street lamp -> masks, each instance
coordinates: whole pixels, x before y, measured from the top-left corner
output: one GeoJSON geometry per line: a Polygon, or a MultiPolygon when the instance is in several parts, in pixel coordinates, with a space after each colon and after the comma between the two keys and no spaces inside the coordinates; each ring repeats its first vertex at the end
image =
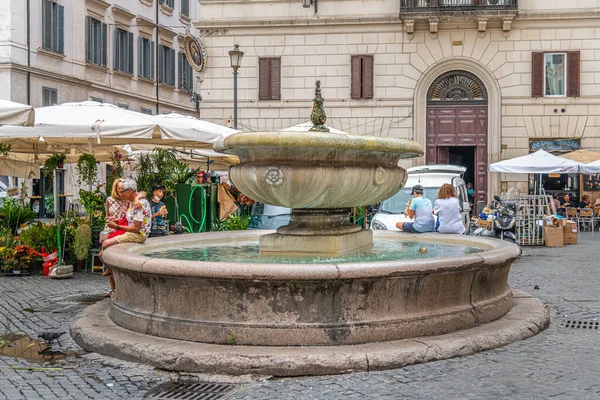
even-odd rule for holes
{"type": "Polygon", "coordinates": [[[234,84],[233,88],[234,92],[234,129],[237,129],[237,76],[238,72],[237,71],[241,64],[242,59],[244,52],[239,49],[239,45],[235,44],[234,49],[229,51],[229,53],[231,64],[232,69],[233,67],[234,84]]]}

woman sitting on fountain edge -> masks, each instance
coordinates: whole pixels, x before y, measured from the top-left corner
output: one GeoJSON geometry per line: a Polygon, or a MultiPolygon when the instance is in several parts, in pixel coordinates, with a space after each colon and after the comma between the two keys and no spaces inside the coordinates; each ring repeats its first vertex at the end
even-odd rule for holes
{"type": "MultiPolygon", "coordinates": [[[[125,179],[122,184],[123,188],[121,195],[122,199],[128,201],[130,205],[125,214],[127,222],[127,226],[121,225],[114,219],[107,221],[107,226],[118,231],[122,231],[123,233],[106,240],[102,243],[103,250],[111,246],[121,243],[144,243],[149,235],[151,230],[151,222],[152,216],[150,204],[146,199],[138,199],[141,207],[137,208],[133,205],[137,195],[137,186],[135,181],[131,179],[125,179]]],[[[106,268],[110,269],[110,266],[105,264],[106,268]]],[[[99,256],[102,260],[102,251],[99,256]]]]}

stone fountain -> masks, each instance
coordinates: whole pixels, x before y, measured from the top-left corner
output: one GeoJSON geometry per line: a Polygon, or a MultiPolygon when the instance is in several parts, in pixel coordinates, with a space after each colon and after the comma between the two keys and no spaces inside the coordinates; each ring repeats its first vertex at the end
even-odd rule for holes
{"type": "Polygon", "coordinates": [[[85,349],[173,370],[236,374],[256,373],[286,376],[383,369],[481,351],[528,337],[548,325],[548,312],[540,302],[521,292],[514,294],[507,282],[511,264],[521,253],[519,247],[500,240],[451,235],[414,235],[380,231],[375,234],[348,222],[349,207],[377,203],[398,191],[406,181],[406,171],[398,165],[400,159],[423,155],[420,145],[407,140],[328,133],[320,87],[317,81],[312,117],[314,128],[309,132],[257,132],[233,134],[217,144],[215,149],[240,156],[240,164],[230,168],[230,178],[243,193],[262,202],[293,208],[290,224],[273,232],[247,231],[192,234],[147,240],[146,244],[121,244],[105,250],[103,259],[112,267],[118,288],[110,303],[95,304],[71,329],[72,336],[85,349]],[[392,250],[391,258],[381,259],[379,245],[392,250]],[[431,249],[427,254],[411,249],[416,244],[431,249]],[[237,253],[250,253],[254,258],[248,262],[237,253]]]}
{"type": "Polygon", "coordinates": [[[260,252],[340,254],[372,245],[372,231],[350,222],[348,216],[351,207],[378,203],[399,191],[405,184],[407,177],[406,170],[398,165],[399,159],[423,156],[423,151],[418,144],[409,140],[334,134],[324,125],[326,120],[319,80],[317,81],[311,119],[314,125],[310,132],[256,132],[230,135],[215,144],[215,150],[237,155],[241,163],[230,168],[229,175],[236,187],[248,196],[261,202],[293,209],[289,225],[278,228],[276,233],[260,236],[260,252]]]}

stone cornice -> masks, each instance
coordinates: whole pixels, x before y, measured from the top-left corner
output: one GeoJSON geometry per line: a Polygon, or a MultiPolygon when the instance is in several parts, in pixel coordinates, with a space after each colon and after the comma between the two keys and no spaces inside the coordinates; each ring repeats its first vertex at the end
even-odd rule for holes
{"type": "Polygon", "coordinates": [[[104,19],[105,12],[108,7],[110,7],[110,3],[108,3],[102,0],[86,0],[86,7],[89,15],[100,20],[104,19]]]}
{"type": "Polygon", "coordinates": [[[235,28],[272,27],[307,26],[349,25],[393,24],[399,24],[401,21],[400,17],[394,16],[392,17],[360,18],[329,18],[307,19],[298,19],[292,20],[288,19],[258,20],[220,21],[199,21],[192,23],[196,28],[201,30],[206,29],[228,29],[235,28]]]}
{"type": "Polygon", "coordinates": [[[122,7],[115,4],[116,5],[112,5],[111,9],[115,18],[115,21],[122,24],[129,25],[130,22],[136,15],[132,13],[128,10],[122,7]]]}
{"type": "Polygon", "coordinates": [[[146,36],[146,38],[152,37],[156,24],[151,20],[147,18],[140,15],[136,16],[136,20],[140,34],[143,36],[146,36]]]}

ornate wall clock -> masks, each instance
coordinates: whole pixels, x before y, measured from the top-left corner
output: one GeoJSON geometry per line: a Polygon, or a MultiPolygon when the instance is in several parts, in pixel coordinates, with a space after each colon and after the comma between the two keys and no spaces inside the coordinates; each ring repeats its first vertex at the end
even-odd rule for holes
{"type": "Polygon", "coordinates": [[[194,37],[189,34],[184,38],[184,48],[187,59],[190,64],[194,70],[200,72],[204,70],[206,66],[206,51],[203,45],[194,37]]]}

